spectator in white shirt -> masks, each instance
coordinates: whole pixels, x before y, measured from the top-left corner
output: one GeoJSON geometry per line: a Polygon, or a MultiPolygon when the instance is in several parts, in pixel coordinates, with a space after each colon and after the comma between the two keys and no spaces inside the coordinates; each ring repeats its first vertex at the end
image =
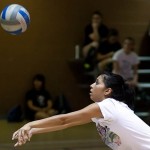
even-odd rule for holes
{"type": "Polygon", "coordinates": [[[138,56],[134,51],[135,46],[135,42],[133,38],[129,37],[128,37],[124,40],[123,47],[123,48],[116,52],[113,57],[113,72],[122,76],[130,85],[135,86],[137,85],[138,81],[138,73],[137,73],[139,61],[138,56]]]}

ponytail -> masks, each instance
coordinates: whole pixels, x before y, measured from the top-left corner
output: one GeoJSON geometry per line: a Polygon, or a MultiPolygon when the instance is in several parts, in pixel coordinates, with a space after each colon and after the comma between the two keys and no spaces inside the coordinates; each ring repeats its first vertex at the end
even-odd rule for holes
{"type": "Polygon", "coordinates": [[[110,97],[115,99],[121,102],[123,102],[127,104],[131,109],[134,109],[134,102],[135,94],[134,89],[127,84],[125,82],[123,78],[119,75],[111,73],[106,73],[102,74],[104,85],[105,83],[106,88],[110,88],[112,89],[112,93],[111,93],[110,97]]]}
{"type": "Polygon", "coordinates": [[[124,99],[124,103],[125,103],[132,109],[134,109],[134,107],[135,93],[134,88],[125,83],[123,86],[123,91],[124,99]]]}

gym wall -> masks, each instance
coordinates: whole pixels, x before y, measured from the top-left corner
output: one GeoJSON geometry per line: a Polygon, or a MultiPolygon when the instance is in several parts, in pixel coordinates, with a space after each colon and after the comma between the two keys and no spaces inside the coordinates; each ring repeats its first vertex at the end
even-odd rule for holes
{"type": "MultiPolygon", "coordinates": [[[[146,12],[149,11],[150,1],[146,0],[114,0],[116,1],[108,0],[104,1],[100,0],[31,0],[14,0],[13,2],[24,6],[29,12],[31,16],[31,23],[27,31],[21,35],[17,36],[10,35],[0,28],[0,103],[1,101],[0,112],[1,115],[6,114],[11,107],[17,104],[23,104],[24,100],[24,96],[27,90],[30,89],[32,77],[37,73],[42,73],[46,76],[47,82],[47,88],[54,97],[62,92],[65,93],[74,111],[75,110],[83,107],[89,103],[83,92],[78,86],[74,77],[68,66],[68,61],[74,57],[74,48],[76,44],[82,44],[85,25],[90,21],[91,13],[95,10],[101,10],[104,16],[104,22],[110,27],[116,27],[120,32],[120,40],[127,36],[133,36],[136,40],[138,46],[149,22],[150,14],[146,12]]],[[[0,10],[1,10],[7,5],[11,4],[12,0],[1,1],[0,10]]]]}

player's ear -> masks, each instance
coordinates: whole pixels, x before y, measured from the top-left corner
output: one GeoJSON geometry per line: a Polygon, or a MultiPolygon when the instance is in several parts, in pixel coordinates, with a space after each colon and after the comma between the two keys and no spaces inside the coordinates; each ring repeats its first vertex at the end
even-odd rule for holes
{"type": "Polygon", "coordinates": [[[104,93],[105,96],[107,96],[111,95],[112,91],[112,89],[111,88],[107,88],[104,93]]]}

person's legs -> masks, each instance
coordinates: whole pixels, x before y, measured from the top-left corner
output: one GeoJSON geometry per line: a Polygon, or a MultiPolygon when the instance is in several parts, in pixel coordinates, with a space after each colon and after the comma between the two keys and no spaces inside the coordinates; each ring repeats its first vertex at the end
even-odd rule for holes
{"type": "Polygon", "coordinates": [[[51,116],[58,114],[58,111],[54,109],[50,109],[47,113],[50,117],[51,116]]]}
{"type": "Polygon", "coordinates": [[[36,121],[37,120],[42,119],[49,117],[49,115],[47,113],[39,111],[40,112],[36,112],[34,117],[36,121]]]}
{"type": "Polygon", "coordinates": [[[97,63],[96,64],[96,59],[97,49],[93,48],[91,48],[88,53],[85,59],[84,60],[84,67],[85,71],[92,71],[97,63]]]}

